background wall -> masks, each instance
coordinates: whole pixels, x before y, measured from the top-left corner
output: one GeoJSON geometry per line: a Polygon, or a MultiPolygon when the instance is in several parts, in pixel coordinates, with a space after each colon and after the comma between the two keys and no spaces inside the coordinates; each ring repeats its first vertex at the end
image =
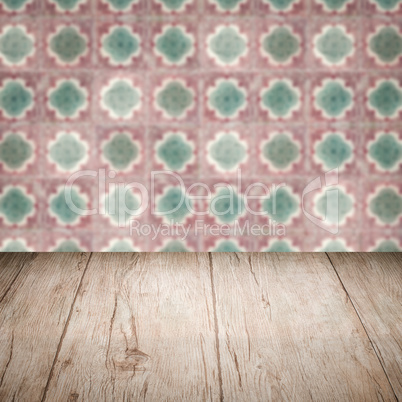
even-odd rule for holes
{"type": "Polygon", "coordinates": [[[0,0],[0,249],[5,250],[152,250],[240,250],[244,251],[393,250],[402,249],[401,219],[402,215],[402,1],[395,0],[99,0],[0,0]],[[151,171],[170,170],[179,174],[186,188],[199,181],[205,184],[185,196],[204,195],[206,186],[212,189],[211,197],[177,205],[184,191],[173,176],[161,175],[154,180],[155,197],[151,197],[151,171]],[[149,207],[141,216],[133,218],[123,210],[123,200],[130,209],[137,209],[142,199],[137,188],[124,195],[117,190],[118,183],[138,182],[150,191],[149,207]],[[99,213],[82,217],[66,205],[64,187],[69,177],[80,171],[91,171],[74,182],[71,194],[74,204],[84,210],[96,208],[99,213]],[[254,187],[250,212],[243,203],[248,186],[260,182],[271,188],[272,184],[287,184],[276,193],[276,209],[261,187],[254,187]],[[195,232],[197,218],[188,209],[207,212],[202,230],[195,232]],[[212,187],[220,182],[233,185],[232,210],[228,212],[228,189],[212,187]],[[248,230],[242,235],[236,229],[248,224],[269,230],[269,234],[248,230]],[[307,184],[321,176],[321,187],[304,195],[307,184]],[[328,190],[338,190],[336,199],[329,196],[328,190]],[[218,235],[206,225],[219,226],[218,235]],[[151,205],[162,214],[154,216],[151,205]],[[312,218],[325,219],[324,225],[312,218]],[[109,211],[115,201],[115,213],[109,211]]]}

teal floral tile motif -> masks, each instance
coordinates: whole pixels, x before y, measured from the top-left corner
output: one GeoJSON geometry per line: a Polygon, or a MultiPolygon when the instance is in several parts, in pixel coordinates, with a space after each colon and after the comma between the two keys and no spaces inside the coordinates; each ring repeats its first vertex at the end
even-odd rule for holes
{"type": "Polygon", "coordinates": [[[10,172],[22,172],[26,171],[29,165],[34,161],[36,146],[34,142],[30,139],[28,139],[26,133],[22,131],[7,131],[0,140],[0,164],[5,171],[10,172]]]}
{"type": "Polygon", "coordinates": [[[196,42],[194,34],[184,25],[180,24],[170,24],[162,26],[162,30],[155,34],[153,40],[153,51],[157,57],[161,60],[163,65],[176,67],[188,65],[190,59],[194,56],[196,47],[196,42]]]}
{"type": "Polygon", "coordinates": [[[227,79],[223,78],[221,79],[216,79],[214,83],[207,88],[206,94],[207,100],[206,104],[207,108],[217,120],[230,120],[239,119],[241,113],[247,109],[248,103],[248,95],[247,91],[238,79],[232,78],[227,79]]]}
{"type": "Polygon", "coordinates": [[[50,56],[58,66],[77,66],[81,61],[89,52],[89,47],[87,35],[81,31],[80,27],[76,25],[61,25],[56,28],[56,32],[48,36],[47,41],[48,45],[47,50],[50,56]]]}
{"type": "Polygon", "coordinates": [[[206,48],[207,56],[212,60],[215,65],[220,66],[232,67],[239,65],[242,59],[248,58],[249,50],[249,37],[240,29],[239,25],[233,24],[223,24],[215,27],[214,33],[209,34],[206,40],[206,48]]]}
{"type": "Polygon", "coordinates": [[[108,10],[109,12],[116,13],[122,13],[131,11],[139,2],[140,4],[140,0],[100,0],[100,2],[104,4],[108,10]]]}
{"type": "Polygon", "coordinates": [[[186,12],[189,9],[194,8],[194,6],[195,0],[152,0],[154,4],[154,5],[158,6],[159,10],[163,13],[170,14],[178,14],[186,12]]]}
{"type": "Polygon", "coordinates": [[[160,248],[159,252],[187,252],[192,251],[182,242],[178,240],[172,240],[168,242],[161,248],[160,248]]]}
{"type": "Polygon", "coordinates": [[[269,218],[277,222],[282,223],[289,223],[296,217],[300,214],[300,209],[298,196],[294,193],[290,187],[281,187],[273,193],[271,193],[269,197],[262,201],[262,211],[266,213],[269,218]]]}
{"type": "Polygon", "coordinates": [[[263,163],[269,166],[269,170],[276,172],[286,172],[291,170],[295,164],[297,164],[301,157],[301,143],[293,137],[292,133],[284,131],[270,133],[268,140],[261,142],[260,157],[263,163]]]}
{"type": "Polygon", "coordinates": [[[50,162],[55,164],[58,170],[62,172],[74,172],[81,169],[82,167],[88,159],[89,155],[89,146],[87,142],[81,138],[79,133],[72,131],[61,131],[57,133],[55,140],[48,143],[48,152],[47,156],[50,162]]]}
{"type": "Polygon", "coordinates": [[[79,252],[84,251],[80,246],[78,242],[74,239],[69,239],[67,240],[63,240],[51,251],[56,252],[79,252]]]}
{"type": "Polygon", "coordinates": [[[33,251],[32,248],[28,247],[28,246],[25,239],[21,238],[9,238],[11,239],[6,239],[1,243],[0,248],[0,252],[28,252],[33,251]]]}
{"type": "Polygon", "coordinates": [[[100,95],[100,104],[101,108],[111,120],[130,120],[141,111],[143,104],[143,93],[141,88],[134,82],[130,79],[124,78],[116,78],[110,80],[107,85],[102,87],[100,95]]]}
{"type": "Polygon", "coordinates": [[[374,165],[376,170],[382,172],[393,172],[397,171],[402,163],[402,138],[395,132],[389,131],[378,131],[374,140],[367,143],[367,156],[369,161],[374,165]]]}
{"type": "Polygon", "coordinates": [[[240,138],[239,134],[235,131],[224,131],[216,133],[212,140],[207,143],[207,161],[219,172],[233,172],[240,168],[242,164],[248,160],[248,144],[240,138]]]}
{"type": "Polygon", "coordinates": [[[369,215],[375,218],[376,223],[381,226],[388,225],[397,225],[402,217],[402,196],[400,192],[396,187],[390,186],[381,186],[376,188],[374,194],[371,194],[368,200],[367,206],[367,211],[369,215]]]}
{"type": "Polygon", "coordinates": [[[397,239],[392,238],[390,239],[386,239],[378,241],[376,246],[371,250],[369,251],[378,252],[400,252],[402,251],[402,247],[397,239]]]}
{"type": "Polygon", "coordinates": [[[234,14],[232,13],[237,13],[250,3],[250,0],[206,0],[207,3],[213,7],[211,7],[216,13],[220,14],[225,13],[234,14]]]}
{"type": "Polygon", "coordinates": [[[28,189],[21,186],[10,185],[3,188],[0,194],[0,219],[5,226],[23,226],[27,224],[29,218],[34,216],[36,209],[34,196],[28,192],[28,189]]]}
{"type": "Polygon", "coordinates": [[[122,187],[118,187],[111,191],[105,198],[105,210],[110,222],[113,226],[118,226],[123,227],[127,224],[128,220],[136,217],[140,214],[142,205],[139,196],[131,190],[127,190],[126,188],[122,187]]]}
{"type": "Polygon", "coordinates": [[[183,191],[180,187],[167,187],[165,191],[156,201],[156,211],[159,216],[163,217],[164,221],[168,223],[183,223],[188,217],[192,217],[191,212],[193,208],[193,203],[183,191]]]}
{"type": "Polygon", "coordinates": [[[195,92],[193,88],[189,86],[186,80],[178,78],[179,79],[167,79],[163,81],[161,85],[157,87],[154,93],[154,101],[153,105],[155,110],[161,114],[164,119],[169,120],[186,120],[192,110],[194,110],[196,103],[195,92]]]}
{"type": "Polygon", "coordinates": [[[367,40],[366,51],[373,61],[375,66],[395,66],[401,63],[402,55],[402,30],[398,25],[394,24],[391,25],[379,24],[373,33],[367,35],[367,40]]]}
{"type": "Polygon", "coordinates": [[[132,65],[135,59],[138,59],[142,52],[142,44],[143,40],[140,36],[131,26],[117,24],[119,25],[112,25],[107,28],[107,32],[101,35],[100,44],[100,54],[106,61],[108,65],[119,67],[132,65]]]}
{"type": "Polygon", "coordinates": [[[339,24],[335,25],[331,24],[332,25],[325,25],[320,32],[315,35],[313,39],[313,51],[316,58],[325,66],[333,66],[337,67],[345,65],[351,56],[353,56],[355,52],[355,36],[349,33],[345,25],[339,24]]]}
{"type": "Polygon", "coordinates": [[[67,188],[64,184],[55,187],[49,192],[47,202],[47,215],[51,220],[52,227],[55,224],[61,227],[82,227],[83,223],[88,218],[86,214],[90,205],[90,200],[86,191],[77,185],[67,188]]]}
{"type": "Polygon", "coordinates": [[[300,56],[302,52],[302,38],[299,32],[295,30],[299,27],[290,25],[277,25],[275,24],[270,27],[268,32],[261,35],[260,40],[260,53],[272,66],[291,66],[297,59],[300,63],[300,56]]]}
{"type": "Polygon", "coordinates": [[[315,209],[316,215],[330,224],[337,224],[341,225],[345,224],[347,218],[353,216],[355,209],[355,201],[353,195],[349,194],[346,188],[340,186],[336,187],[332,187],[329,189],[322,192],[315,197],[315,209]]]}
{"type": "Polygon", "coordinates": [[[355,100],[355,94],[353,90],[344,79],[334,79],[331,78],[322,80],[321,84],[316,86],[313,91],[313,102],[315,110],[318,111],[323,119],[345,119],[348,113],[354,108],[355,100]]]}
{"type": "Polygon", "coordinates": [[[402,251],[402,249],[399,245],[398,243],[399,243],[397,239],[380,239],[382,240],[378,240],[376,246],[372,247],[369,251],[376,252],[388,252],[386,253],[394,252],[398,252],[402,251]]]}
{"type": "Polygon", "coordinates": [[[60,14],[67,14],[82,12],[88,7],[88,0],[46,0],[49,4],[49,8],[55,13],[60,14]]]}
{"type": "Polygon", "coordinates": [[[262,251],[269,252],[280,252],[278,253],[287,252],[297,252],[301,250],[291,245],[289,241],[285,239],[280,239],[282,240],[275,240],[270,244],[268,248],[267,248],[262,251]]]}
{"type": "Polygon", "coordinates": [[[75,226],[70,228],[66,227],[58,228],[55,227],[50,236],[46,230],[43,234],[43,250],[47,252],[87,252],[91,250],[92,246],[92,237],[90,232],[81,230],[80,226],[75,226]]]}
{"type": "Polygon", "coordinates": [[[282,119],[287,120],[292,118],[296,112],[300,110],[302,106],[301,91],[294,83],[291,79],[273,79],[267,84],[269,85],[263,87],[260,92],[260,106],[262,110],[266,112],[270,120],[277,120],[282,119]]]}
{"type": "Polygon", "coordinates": [[[233,224],[237,220],[245,213],[245,207],[242,195],[237,193],[233,188],[230,189],[226,187],[223,187],[214,194],[211,200],[209,208],[212,215],[215,219],[218,222],[226,224],[233,224]]]}
{"type": "Polygon", "coordinates": [[[101,154],[102,158],[111,169],[118,172],[132,172],[142,159],[140,142],[134,137],[130,131],[119,130],[117,131],[113,131],[108,135],[107,139],[102,142],[101,147],[101,154]]]}
{"type": "Polygon", "coordinates": [[[400,0],[370,0],[367,2],[372,5],[371,9],[378,13],[388,13],[386,14],[394,13],[398,13],[401,11],[402,1],[400,0]]]}
{"type": "Polygon", "coordinates": [[[374,84],[367,92],[367,108],[374,114],[375,118],[380,120],[389,119],[397,119],[402,109],[402,87],[398,81],[394,79],[378,79],[374,84]]]}
{"type": "Polygon", "coordinates": [[[176,131],[169,131],[164,134],[162,139],[156,142],[155,150],[157,161],[163,165],[165,169],[180,172],[184,171],[188,165],[194,161],[194,154],[195,146],[194,142],[189,139],[184,132],[176,131]]]}
{"type": "Polygon", "coordinates": [[[261,0],[259,6],[262,10],[267,12],[284,14],[286,15],[301,12],[305,6],[301,0],[261,0]]]}
{"type": "Polygon", "coordinates": [[[89,108],[89,100],[88,98],[89,94],[87,88],[83,86],[79,80],[73,78],[71,79],[60,79],[55,82],[54,86],[47,91],[47,107],[55,116],[57,120],[78,120],[84,112],[89,108]]]}
{"type": "Polygon", "coordinates": [[[121,239],[113,239],[109,242],[108,246],[103,249],[102,251],[107,252],[132,252],[137,251],[133,244],[133,242],[131,238],[125,238],[121,239]]]}
{"type": "Polygon", "coordinates": [[[218,244],[212,249],[208,251],[217,252],[243,252],[246,250],[240,246],[239,245],[236,241],[230,240],[222,240],[218,242],[218,244]]]}
{"type": "Polygon", "coordinates": [[[347,14],[348,10],[351,14],[356,11],[356,0],[315,0],[314,8],[318,10],[324,14],[347,14]]]}
{"type": "Polygon", "coordinates": [[[4,79],[0,84],[0,111],[4,120],[20,120],[25,119],[30,111],[34,109],[35,103],[35,97],[33,89],[28,84],[26,80],[17,78],[18,79],[4,79]]]}
{"type": "Polygon", "coordinates": [[[0,33],[0,61],[3,65],[11,67],[20,67],[27,66],[29,61],[36,52],[36,38],[33,34],[29,32],[26,25],[22,24],[14,25],[5,25],[0,33]]]}
{"type": "Polygon", "coordinates": [[[348,247],[344,239],[338,238],[340,239],[327,239],[323,241],[321,247],[316,250],[316,251],[321,252],[347,252],[354,251],[349,247],[348,247]]]}
{"type": "Polygon", "coordinates": [[[313,157],[315,162],[323,167],[327,171],[337,168],[341,171],[345,170],[346,166],[352,162],[354,158],[354,145],[346,136],[343,132],[332,131],[328,131],[318,138],[314,145],[314,152],[313,157]]]}
{"type": "Polygon", "coordinates": [[[0,11],[2,11],[7,14],[16,13],[20,13],[27,12],[28,9],[33,5],[34,1],[35,0],[1,0],[0,3],[0,11]]]}

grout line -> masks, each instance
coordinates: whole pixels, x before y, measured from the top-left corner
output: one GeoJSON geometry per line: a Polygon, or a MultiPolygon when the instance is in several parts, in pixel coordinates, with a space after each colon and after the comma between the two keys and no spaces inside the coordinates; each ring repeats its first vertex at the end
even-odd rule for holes
{"type": "Polygon", "coordinates": [[[220,351],[219,334],[219,330],[217,314],[216,307],[216,297],[214,281],[213,276],[213,268],[212,255],[210,251],[208,254],[209,259],[210,271],[211,286],[213,306],[214,317],[215,331],[216,349],[217,353],[218,371],[219,389],[220,397],[220,401],[224,401],[223,388],[222,374],[221,365],[220,351]]]}
{"type": "Polygon", "coordinates": [[[382,368],[390,386],[393,393],[395,397],[395,400],[398,401],[399,400],[393,387],[383,363],[380,358],[374,343],[373,342],[370,336],[355,305],[346,288],[328,253],[326,251],[326,255],[335,272],[336,275],[342,286],[342,287],[351,303],[352,306],[364,330],[367,337],[376,356],[382,368]]]}
{"type": "Polygon", "coordinates": [[[17,273],[8,287],[3,295],[0,299],[0,305],[6,297],[10,290],[13,285],[28,262],[29,263],[30,263],[36,258],[37,254],[38,253],[30,253],[31,255],[31,257],[27,262],[25,258],[22,264],[17,273]]]}
{"type": "Polygon", "coordinates": [[[82,287],[83,279],[87,271],[90,261],[92,257],[93,253],[91,252],[87,262],[82,275],[76,292],[72,303],[70,309],[58,346],[56,352],[51,368],[47,382],[41,399],[42,402],[45,401],[50,383],[53,376],[55,365],[57,361],[67,330],[77,298],[80,291],[82,287]]]}

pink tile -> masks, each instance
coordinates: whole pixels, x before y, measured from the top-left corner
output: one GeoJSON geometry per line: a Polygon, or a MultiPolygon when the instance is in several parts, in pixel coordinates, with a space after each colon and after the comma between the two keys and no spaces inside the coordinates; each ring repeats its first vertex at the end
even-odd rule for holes
{"type": "MultiPolygon", "coordinates": [[[[71,69],[91,69],[92,65],[92,23],[90,19],[77,21],[74,19],[64,20],[66,19],[50,19],[43,22],[43,62],[45,68],[54,69],[70,70],[71,69]],[[63,34],[64,29],[73,29],[77,37],[81,37],[84,42],[85,40],[85,49],[74,58],[72,57],[67,59],[59,56],[53,51],[51,44],[53,39],[63,34]]],[[[74,43],[66,42],[67,45],[59,45],[64,47],[69,45],[72,49],[74,43]]]]}
{"type": "Polygon", "coordinates": [[[147,129],[143,126],[114,125],[116,126],[97,126],[95,129],[95,138],[96,146],[94,149],[94,156],[97,162],[97,167],[106,170],[106,172],[113,172],[117,177],[124,176],[135,178],[142,178],[147,174],[148,170],[147,162],[149,159],[148,155],[146,138],[147,134],[147,129]],[[119,164],[119,166],[114,165],[105,155],[104,148],[113,141],[119,133],[124,133],[133,143],[137,153],[127,164],[119,164]]]}
{"type": "Polygon", "coordinates": [[[163,126],[154,126],[149,128],[148,136],[149,154],[151,159],[150,166],[151,171],[170,170],[177,173],[183,177],[197,177],[200,169],[200,160],[202,153],[200,151],[199,138],[200,134],[198,129],[194,127],[176,126],[165,125],[163,126]],[[170,164],[174,159],[174,155],[177,155],[176,162],[180,159],[182,162],[175,165],[170,164]]]}
{"type": "Polygon", "coordinates": [[[10,166],[7,164],[0,158],[0,176],[21,179],[26,176],[39,176],[39,162],[41,150],[41,130],[40,126],[35,124],[31,125],[21,124],[23,125],[11,124],[5,124],[0,126],[0,148],[10,135],[18,134],[21,139],[29,146],[31,147],[32,153],[31,155],[26,157],[23,163],[19,166],[10,166]]]}
{"type": "Polygon", "coordinates": [[[85,72],[66,72],[62,73],[48,75],[44,80],[44,84],[43,103],[42,107],[43,119],[46,122],[64,122],[68,123],[77,122],[81,123],[90,121],[92,115],[92,111],[91,109],[93,96],[92,85],[92,74],[85,72]],[[74,113],[68,114],[62,114],[50,103],[50,99],[53,93],[59,89],[66,82],[73,83],[75,87],[82,93],[85,99],[74,111],[74,113]]]}
{"type": "MultiPolygon", "coordinates": [[[[256,172],[261,178],[265,175],[273,176],[278,175],[280,176],[284,174],[291,176],[292,175],[301,175],[306,172],[305,162],[306,160],[306,141],[307,131],[306,127],[297,125],[293,126],[289,124],[280,124],[275,126],[271,125],[265,125],[261,126],[256,130],[255,153],[255,158],[253,162],[256,166],[256,172]],[[298,149],[297,154],[292,159],[281,164],[276,161],[266,157],[265,154],[269,148],[269,146],[276,137],[283,134],[289,138],[289,144],[293,143],[298,149]]],[[[276,148],[278,153],[281,148],[276,148]]]]}
{"type": "Polygon", "coordinates": [[[257,15],[277,14],[283,16],[296,16],[305,15],[307,11],[308,7],[308,1],[304,0],[296,0],[284,2],[280,2],[269,0],[256,0],[256,9],[257,15]]]}
{"type": "Polygon", "coordinates": [[[163,15],[174,16],[195,15],[198,13],[199,7],[199,0],[186,0],[182,2],[180,6],[171,8],[166,6],[164,0],[148,0],[149,2],[150,11],[149,11],[151,15],[163,15]]]}
{"type": "Polygon", "coordinates": [[[17,28],[23,32],[25,36],[32,42],[32,50],[17,62],[6,57],[0,52],[0,70],[5,70],[11,72],[34,69],[38,68],[39,62],[41,58],[41,40],[39,26],[33,20],[26,17],[14,21],[13,20],[5,22],[0,29],[0,36],[9,33],[11,29],[17,28]]]}
{"type": "Polygon", "coordinates": [[[185,19],[177,17],[172,18],[174,19],[165,20],[161,23],[160,21],[153,21],[149,26],[149,52],[148,54],[154,69],[171,70],[182,70],[187,72],[194,71],[200,66],[200,54],[203,47],[199,39],[199,23],[196,18],[190,17],[185,19]],[[166,57],[158,50],[157,43],[164,35],[167,35],[170,29],[180,29],[182,33],[192,44],[190,48],[180,57],[177,56],[177,60],[172,60],[166,57]]]}
{"type": "Polygon", "coordinates": [[[95,78],[94,89],[95,96],[94,109],[95,117],[97,122],[120,124],[133,123],[139,124],[145,122],[147,118],[147,104],[149,95],[146,89],[146,83],[140,74],[134,74],[128,71],[123,70],[116,73],[109,72],[99,75],[95,78]],[[120,97],[125,95],[120,94],[112,95],[110,100],[115,106],[110,107],[110,103],[109,104],[105,97],[109,91],[113,92],[116,84],[120,86],[121,82],[127,88],[136,93],[136,102],[129,108],[125,108],[126,101],[119,101],[120,97]],[[125,107],[122,111],[118,108],[125,107]]]}
{"type": "Polygon", "coordinates": [[[326,19],[315,20],[311,25],[310,41],[308,47],[311,54],[309,55],[311,62],[310,67],[317,69],[324,69],[333,72],[348,70],[348,71],[357,69],[362,57],[362,45],[360,37],[360,27],[363,21],[359,18],[351,18],[347,20],[340,18],[324,18],[326,19]],[[324,56],[320,51],[319,44],[319,40],[324,37],[325,34],[329,35],[334,28],[338,34],[342,34],[345,41],[351,44],[351,49],[344,57],[340,57],[335,60],[330,60],[324,56]]]}
{"type": "Polygon", "coordinates": [[[59,5],[57,1],[53,0],[42,0],[42,6],[44,10],[45,14],[54,15],[63,15],[70,16],[81,15],[79,16],[86,15],[91,15],[93,11],[93,5],[99,0],[81,0],[77,1],[73,7],[63,7],[59,5]]]}
{"type": "MultiPolygon", "coordinates": [[[[370,69],[393,70],[401,69],[402,65],[402,56],[397,54],[393,58],[384,60],[379,57],[375,52],[373,52],[370,45],[374,37],[375,37],[384,29],[393,29],[395,34],[402,36],[402,27],[400,18],[391,18],[384,20],[377,17],[372,19],[365,19],[363,27],[364,31],[363,53],[362,51],[364,67],[370,69]]],[[[392,50],[392,42],[390,45],[392,50]]]]}
{"type": "Polygon", "coordinates": [[[196,74],[183,74],[156,74],[150,76],[149,87],[149,100],[150,120],[154,123],[169,123],[194,124],[198,122],[199,118],[199,76],[196,74]],[[183,93],[190,94],[188,100],[182,106],[182,101],[178,105],[173,99],[173,104],[171,103],[172,97],[175,98],[174,94],[166,96],[166,100],[162,100],[168,104],[169,109],[163,108],[158,104],[158,96],[173,84],[176,87],[180,87],[180,94],[178,99],[183,98],[183,93]],[[169,105],[173,105],[171,110],[169,105]]]}
{"type": "MultiPolygon", "coordinates": [[[[0,107],[0,123],[27,122],[27,121],[34,122],[38,119],[38,112],[40,108],[41,99],[39,94],[41,79],[41,75],[37,73],[25,72],[0,72],[0,92],[6,88],[9,88],[10,82],[14,88],[16,83],[19,88],[23,88],[24,94],[30,94],[28,95],[23,95],[26,100],[22,108],[9,105],[5,108],[3,104],[0,107]]],[[[17,90],[20,94],[20,89],[17,90]]]]}
{"type": "Polygon", "coordinates": [[[148,28],[146,23],[138,21],[119,21],[112,19],[105,21],[98,19],[96,22],[96,32],[97,38],[96,49],[97,65],[104,69],[118,69],[121,71],[128,69],[143,70],[147,68],[148,64],[147,56],[150,52],[148,37],[148,28]],[[122,61],[115,61],[103,47],[103,44],[106,38],[113,33],[113,29],[126,28],[139,43],[139,50],[126,60],[122,61]]]}
{"type": "Polygon", "coordinates": [[[281,72],[288,69],[302,69],[306,67],[306,58],[308,46],[306,34],[307,20],[304,18],[299,18],[280,20],[273,18],[263,18],[254,20],[256,31],[255,40],[256,52],[256,61],[257,67],[267,71],[267,69],[281,72]],[[287,29],[297,40],[299,44],[299,48],[288,58],[283,61],[276,60],[263,49],[263,44],[267,37],[278,29],[283,29],[283,28],[287,29]]]}
{"type": "Polygon", "coordinates": [[[202,27],[201,52],[202,62],[206,69],[218,69],[222,71],[228,71],[249,69],[254,66],[255,45],[254,34],[254,30],[255,20],[251,18],[242,18],[241,20],[233,18],[223,20],[211,19],[206,19],[202,27]],[[237,38],[245,45],[244,51],[232,59],[224,60],[216,55],[211,47],[212,40],[221,34],[223,29],[231,29],[231,33],[235,33],[237,38]]]}
{"type": "Polygon", "coordinates": [[[95,4],[96,10],[97,15],[102,16],[106,15],[127,16],[135,16],[142,15],[146,12],[147,8],[147,0],[141,0],[133,1],[125,8],[119,7],[119,2],[117,2],[110,0],[96,0],[95,4]],[[118,4],[116,8],[116,3],[118,4]]]}
{"type": "Polygon", "coordinates": [[[252,84],[254,76],[252,74],[226,73],[211,73],[205,75],[203,82],[204,86],[203,100],[204,116],[203,115],[204,121],[209,123],[218,122],[224,123],[233,122],[249,122],[252,117],[253,93],[254,86],[252,84]],[[236,91],[242,93],[245,101],[235,109],[234,109],[232,114],[225,115],[220,113],[215,107],[211,105],[210,100],[211,95],[218,89],[221,83],[230,83],[231,86],[236,88],[236,91]]]}

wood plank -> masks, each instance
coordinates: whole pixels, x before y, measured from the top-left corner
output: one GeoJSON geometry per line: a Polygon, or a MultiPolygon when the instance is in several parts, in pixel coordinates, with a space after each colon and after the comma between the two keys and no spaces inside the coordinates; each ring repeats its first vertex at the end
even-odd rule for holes
{"type": "Polygon", "coordinates": [[[402,253],[330,253],[329,257],[350,297],[382,363],[397,397],[402,401],[402,274],[402,253]]]}
{"type": "Polygon", "coordinates": [[[42,396],[66,322],[72,304],[90,254],[50,254],[40,253],[33,259],[26,263],[0,304],[0,400],[39,401],[42,396]]]}
{"type": "Polygon", "coordinates": [[[184,253],[138,254],[134,253],[120,254],[94,254],[87,271],[53,372],[44,399],[52,401],[63,400],[107,401],[144,400],[157,401],[176,400],[180,401],[215,400],[219,398],[219,386],[210,273],[207,254],[184,253]]]}
{"type": "Polygon", "coordinates": [[[25,263],[32,259],[36,257],[31,253],[14,253],[8,252],[6,253],[0,253],[0,302],[8,291],[11,285],[20,272],[25,263]]]}
{"type": "Polygon", "coordinates": [[[211,262],[213,266],[213,281],[216,294],[217,318],[219,328],[220,352],[224,399],[240,401],[261,400],[374,400],[395,400],[392,390],[361,323],[337,276],[325,254],[284,254],[256,253],[252,254],[213,254],[211,262]]]}

